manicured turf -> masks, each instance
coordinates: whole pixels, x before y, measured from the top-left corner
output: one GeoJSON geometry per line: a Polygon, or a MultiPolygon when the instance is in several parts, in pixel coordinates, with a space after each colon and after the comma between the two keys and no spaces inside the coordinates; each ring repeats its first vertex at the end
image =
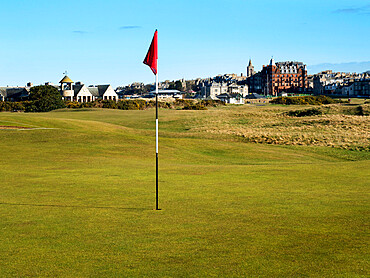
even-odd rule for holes
{"type": "MultiPolygon", "coordinates": [[[[1,152],[0,167],[0,277],[284,277],[369,277],[369,153],[362,151],[355,151],[317,146],[287,146],[245,143],[224,131],[219,134],[204,132],[204,123],[221,120],[216,116],[236,112],[239,116],[248,110],[248,106],[219,108],[206,111],[160,110],[160,211],[154,211],[155,181],[154,110],[140,111],[98,110],[64,110],[41,114],[0,113],[0,127],[10,125],[35,128],[22,130],[5,129],[0,131],[1,152]]],[[[241,116],[236,122],[248,121],[241,116]]]]}

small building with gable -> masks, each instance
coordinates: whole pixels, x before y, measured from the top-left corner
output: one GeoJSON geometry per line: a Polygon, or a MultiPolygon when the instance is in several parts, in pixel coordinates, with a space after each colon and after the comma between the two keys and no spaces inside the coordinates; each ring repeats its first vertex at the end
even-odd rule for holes
{"type": "Polygon", "coordinates": [[[89,102],[94,101],[98,99],[118,101],[118,95],[114,90],[111,85],[92,85],[87,87],[86,85],[80,82],[77,82],[73,85],[74,82],[66,75],[60,82],[61,83],[60,90],[63,99],[69,101],[85,102],[89,102]]]}

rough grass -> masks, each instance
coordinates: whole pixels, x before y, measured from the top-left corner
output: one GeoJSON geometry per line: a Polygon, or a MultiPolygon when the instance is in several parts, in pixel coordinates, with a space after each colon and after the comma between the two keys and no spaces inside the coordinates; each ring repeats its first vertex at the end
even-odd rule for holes
{"type": "Polygon", "coordinates": [[[302,109],[301,107],[262,106],[244,106],[226,109],[222,110],[212,111],[208,117],[198,119],[194,131],[220,135],[233,135],[248,142],[287,145],[327,146],[337,148],[369,151],[370,147],[370,123],[368,115],[369,105],[359,106],[355,107],[335,104],[322,107],[302,109]],[[307,110],[314,110],[318,111],[316,114],[307,112],[307,110]],[[355,115],[360,109],[363,116],[355,115]],[[296,114],[296,117],[290,116],[296,114]]]}
{"type": "MultiPolygon", "coordinates": [[[[241,141],[235,130],[246,128],[274,133],[273,123],[290,123],[292,128],[302,120],[313,120],[284,116],[285,108],[275,107],[234,106],[200,111],[160,110],[160,211],[154,211],[154,110],[138,111],[102,110],[80,111],[63,110],[42,114],[0,113],[0,122],[45,129],[15,130],[0,130],[1,150],[0,165],[0,277],[369,277],[368,233],[369,213],[369,152],[319,146],[304,146],[255,144],[241,141]]],[[[356,124],[358,116],[343,116],[333,114],[324,117],[350,117],[356,124]]],[[[330,137],[331,130],[322,128],[323,135],[330,137]]],[[[348,131],[346,138],[360,144],[348,131]]]]}

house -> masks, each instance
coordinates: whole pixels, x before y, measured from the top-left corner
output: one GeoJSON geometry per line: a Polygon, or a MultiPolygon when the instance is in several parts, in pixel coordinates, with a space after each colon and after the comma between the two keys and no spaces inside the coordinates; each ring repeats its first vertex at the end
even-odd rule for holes
{"type": "Polygon", "coordinates": [[[212,97],[216,97],[217,95],[224,94],[228,92],[228,87],[226,83],[221,83],[213,82],[209,84],[207,84],[201,87],[201,94],[203,98],[212,97]]]}
{"type": "Polygon", "coordinates": [[[226,93],[218,95],[217,94],[217,98],[226,103],[233,104],[244,104],[244,100],[242,95],[239,93],[234,93],[236,94],[230,93],[226,93]]]}
{"type": "Polygon", "coordinates": [[[265,103],[270,101],[268,100],[267,100],[265,96],[260,95],[256,93],[252,93],[245,97],[245,101],[248,103],[265,103]]]}
{"type": "Polygon", "coordinates": [[[211,83],[204,84],[201,88],[201,97],[203,98],[214,97],[218,97],[218,95],[225,94],[241,94],[244,98],[244,96],[248,95],[248,87],[246,84],[242,85],[240,85],[234,82],[225,83],[209,82],[211,83]]]}
{"type": "Polygon", "coordinates": [[[0,101],[21,101],[27,99],[29,95],[29,88],[27,87],[0,87],[0,101]]]}
{"type": "Polygon", "coordinates": [[[74,95],[73,99],[76,101],[81,102],[88,102],[95,101],[96,99],[96,98],[90,91],[86,85],[79,83],[77,83],[77,84],[73,86],[74,95]]]}
{"type": "Polygon", "coordinates": [[[97,99],[108,100],[112,100],[117,101],[119,98],[118,94],[115,92],[111,86],[112,85],[98,85],[94,86],[91,86],[87,87],[87,89],[93,97],[95,101],[97,99]]]}
{"type": "Polygon", "coordinates": [[[118,95],[111,86],[112,85],[97,85],[99,95],[98,97],[104,100],[112,100],[117,101],[118,99],[118,95]]]}

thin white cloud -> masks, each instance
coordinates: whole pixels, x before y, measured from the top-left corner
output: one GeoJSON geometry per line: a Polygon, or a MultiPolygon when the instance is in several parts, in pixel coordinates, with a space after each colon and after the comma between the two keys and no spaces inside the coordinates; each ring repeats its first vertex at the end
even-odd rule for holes
{"type": "Polygon", "coordinates": [[[338,9],[332,12],[337,13],[354,14],[370,14],[370,5],[364,5],[366,6],[356,7],[350,7],[346,8],[338,9]]]}
{"type": "Polygon", "coordinates": [[[89,32],[80,30],[76,30],[71,32],[74,32],[72,33],[83,35],[83,34],[87,34],[89,32]]]}
{"type": "Polygon", "coordinates": [[[141,26],[133,25],[127,25],[119,27],[120,30],[124,30],[135,29],[143,28],[141,26]]]}

